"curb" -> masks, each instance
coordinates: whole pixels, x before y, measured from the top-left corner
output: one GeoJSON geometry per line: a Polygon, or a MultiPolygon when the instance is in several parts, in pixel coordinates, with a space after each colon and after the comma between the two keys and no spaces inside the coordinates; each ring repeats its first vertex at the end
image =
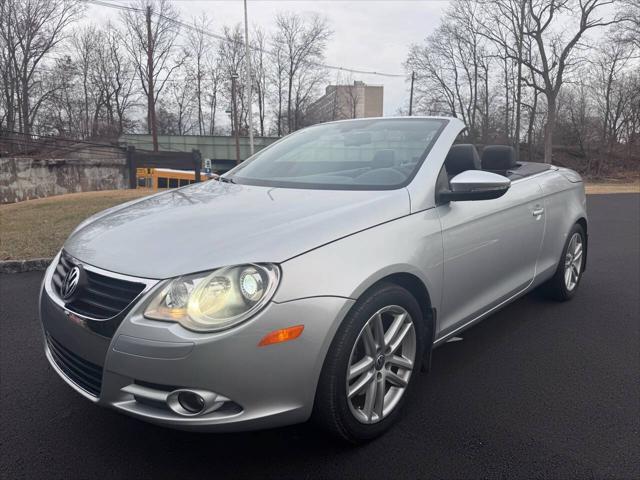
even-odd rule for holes
{"type": "Polygon", "coordinates": [[[54,258],[36,258],[38,259],[18,260],[0,261],[0,273],[5,274],[20,273],[32,271],[44,271],[54,258]]]}

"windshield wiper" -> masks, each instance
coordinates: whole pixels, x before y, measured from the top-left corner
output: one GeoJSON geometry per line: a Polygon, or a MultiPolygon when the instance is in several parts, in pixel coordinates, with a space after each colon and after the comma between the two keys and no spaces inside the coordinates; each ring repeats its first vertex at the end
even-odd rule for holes
{"type": "Polygon", "coordinates": [[[218,181],[226,183],[230,183],[234,184],[236,183],[234,179],[233,181],[233,178],[220,176],[218,177],[218,181]]]}

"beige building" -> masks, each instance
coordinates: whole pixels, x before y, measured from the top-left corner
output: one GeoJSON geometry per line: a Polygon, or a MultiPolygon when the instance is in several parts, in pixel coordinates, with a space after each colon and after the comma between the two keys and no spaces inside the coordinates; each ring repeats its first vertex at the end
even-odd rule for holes
{"type": "Polygon", "coordinates": [[[312,124],[336,120],[371,117],[378,117],[383,115],[383,86],[374,85],[368,85],[360,81],[354,81],[353,85],[330,85],[326,87],[325,95],[314,102],[307,110],[307,123],[312,124]]]}

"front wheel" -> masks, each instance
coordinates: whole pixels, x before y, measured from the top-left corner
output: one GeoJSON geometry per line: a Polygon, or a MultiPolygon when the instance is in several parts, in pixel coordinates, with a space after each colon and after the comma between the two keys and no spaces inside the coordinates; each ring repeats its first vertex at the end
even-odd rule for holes
{"type": "Polygon", "coordinates": [[[567,238],[558,267],[554,275],[543,287],[547,296],[559,301],[565,301],[571,299],[575,293],[580,282],[584,268],[586,257],[586,236],[584,230],[580,224],[575,224],[572,228],[567,238]]]}
{"type": "Polygon", "coordinates": [[[424,349],[425,327],[420,307],[414,297],[405,289],[393,284],[382,284],[366,294],[359,300],[344,320],[333,341],[326,358],[319,382],[314,405],[313,419],[323,427],[352,443],[373,439],[383,433],[396,421],[413,380],[419,370],[424,349]]]}

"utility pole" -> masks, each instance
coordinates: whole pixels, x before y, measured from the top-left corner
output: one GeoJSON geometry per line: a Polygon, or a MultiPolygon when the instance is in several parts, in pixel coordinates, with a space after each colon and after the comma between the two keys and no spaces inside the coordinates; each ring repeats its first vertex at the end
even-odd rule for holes
{"type": "Polygon", "coordinates": [[[148,84],[148,118],[150,123],[153,145],[153,151],[158,152],[158,144],[156,118],[155,106],[154,87],[153,47],[151,25],[151,7],[149,4],[146,9],[147,41],[147,62],[148,84]]]}
{"type": "Polygon", "coordinates": [[[247,65],[246,72],[246,81],[245,88],[247,91],[248,117],[249,138],[250,150],[250,155],[254,154],[253,118],[252,103],[252,90],[251,67],[250,45],[249,40],[247,6],[247,0],[244,0],[244,16],[246,61],[247,65]]]}
{"type": "Polygon", "coordinates": [[[232,123],[235,139],[236,159],[236,163],[239,164],[241,163],[240,157],[239,136],[239,128],[237,115],[236,94],[236,82],[239,76],[235,71],[231,75],[232,112],[232,123]]]}
{"type": "Polygon", "coordinates": [[[414,87],[415,75],[415,71],[413,71],[411,75],[410,99],[409,102],[409,116],[412,116],[413,105],[414,87]]]}

